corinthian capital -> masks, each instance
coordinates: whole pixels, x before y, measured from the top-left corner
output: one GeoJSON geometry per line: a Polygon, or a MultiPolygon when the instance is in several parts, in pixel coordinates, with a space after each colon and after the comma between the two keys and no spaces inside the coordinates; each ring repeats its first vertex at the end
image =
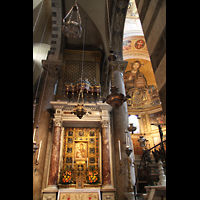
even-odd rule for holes
{"type": "Polygon", "coordinates": [[[101,120],[102,126],[102,128],[107,128],[109,124],[110,121],[107,119],[103,119],[101,120]]]}
{"type": "Polygon", "coordinates": [[[46,77],[52,79],[56,81],[60,78],[61,78],[62,72],[61,61],[59,60],[54,61],[48,60],[42,60],[42,63],[45,75],[48,71],[48,76],[46,77]]]}
{"type": "Polygon", "coordinates": [[[54,126],[57,126],[62,127],[63,122],[62,121],[60,118],[55,118],[53,119],[54,123],[54,126]]]}

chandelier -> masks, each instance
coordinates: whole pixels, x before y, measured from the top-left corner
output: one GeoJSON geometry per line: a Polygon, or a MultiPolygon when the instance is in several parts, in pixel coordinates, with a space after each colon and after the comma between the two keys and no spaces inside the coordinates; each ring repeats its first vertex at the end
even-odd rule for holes
{"type": "Polygon", "coordinates": [[[65,17],[63,19],[63,24],[62,31],[65,37],[72,38],[80,38],[82,33],[81,20],[81,19],[78,6],[77,4],[77,0],[75,0],[75,5],[73,6],[72,7],[65,17]],[[71,21],[71,19],[74,11],[75,13],[76,11],[76,21],[71,21]],[[70,16],[68,21],[66,22],[65,23],[65,19],[69,16],[70,16]]]}

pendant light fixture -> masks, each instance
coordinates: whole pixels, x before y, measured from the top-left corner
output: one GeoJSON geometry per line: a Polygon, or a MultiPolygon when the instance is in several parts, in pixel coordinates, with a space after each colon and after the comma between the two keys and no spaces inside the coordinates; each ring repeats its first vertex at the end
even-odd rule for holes
{"type": "Polygon", "coordinates": [[[110,24],[109,15],[108,0],[106,0],[107,8],[108,27],[109,29],[109,53],[108,59],[112,69],[111,76],[111,90],[110,88],[111,93],[103,101],[109,104],[116,109],[117,109],[128,99],[126,98],[130,98],[129,96],[125,96],[121,93],[118,93],[119,89],[119,88],[116,87],[114,83],[114,76],[112,62],[116,60],[116,56],[113,52],[112,45],[111,31],[110,24]]]}
{"type": "Polygon", "coordinates": [[[131,131],[133,135],[134,133],[134,132],[137,128],[133,126],[133,123],[130,123],[130,127],[129,125],[128,130],[130,133],[131,131]]]}
{"type": "Polygon", "coordinates": [[[73,6],[72,7],[65,17],[63,19],[63,25],[62,30],[65,37],[72,38],[80,38],[82,33],[81,20],[81,19],[78,6],[77,4],[77,0],[75,0],[75,5],[73,6]],[[71,19],[72,19],[73,12],[76,12],[76,21],[72,21],[71,19]],[[69,16],[69,19],[66,23],[65,21],[68,16],[69,16]]]}

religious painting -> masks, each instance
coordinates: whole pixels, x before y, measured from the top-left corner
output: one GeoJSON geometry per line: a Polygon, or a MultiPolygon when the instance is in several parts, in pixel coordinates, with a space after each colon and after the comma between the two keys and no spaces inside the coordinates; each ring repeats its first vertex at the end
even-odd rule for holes
{"type": "Polygon", "coordinates": [[[96,143],[95,142],[94,138],[90,138],[90,143],[92,144],[96,143]]]}
{"type": "Polygon", "coordinates": [[[85,160],[86,162],[87,158],[87,144],[88,146],[87,142],[75,142],[75,154],[74,158],[75,156],[75,161],[81,160],[85,160]]]}
{"type": "Polygon", "coordinates": [[[139,109],[148,108],[160,105],[160,101],[157,87],[155,79],[150,61],[131,59],[124,74],[124,81],[125,85],[126,95],[129,95],[130,97],[127,102],[128,106],[132,106],[128,110],[130,111],[133,109],[139,109]]]}
{"type": "Polygon", "coordinates": [[[83,131],[79,131],[79,136],[84,136],[84,132],[83,131]]]}
{"type": "Polygon", "coordinates": [[[94,153],[93,154],[95,153],[95,148],[90,148],[90,153],[94,153]]]}
{"type": "Polygon", "coordinates": [[[138,60],[137,60],[132,63],[131,64],[131,71],[127,71],[124,76],[125,81],[124,79],[126,90],[127,90],[134,87],[135,88],[141,87],[145,87],[147,85],[147,81],[144,75],[140,70],[140,69],[142,65],[142,63],[138,60]]]}
{"type": "Polygon", "coordinates": [[[72,157],[66,157],[66,163],[72,163],[72,157]]]}
{"type": "Polygon", "coordinates": [[[72,148],[67,148],[67,153],[72,153],[72,148]]]}
{"type": "Polygon", "coordinates": [[[131,48],[131,40],[126,40],[124,41],[123,42],[123,51],[128,50],[132,49],[131,48]]]}
{"type": "Polygon", "coordinates": [[[90,136],[94,136],[95,132],[94,131],[90,131],[90,136]]]}
{"type": "Polygon", "coordinates": [[[69,131],[68,134],[68,136],[73,136],[73,131],[69,131]]]}
{"type": "Polygon", "coordinates": [[[90,163],[95,163],[95,158],[90,158],[90,163]]]}
{"type": "Polygon", "coordinates": [[[72,138],[68,138],[68,143],[73,143],[73,139],[72,138]]]}

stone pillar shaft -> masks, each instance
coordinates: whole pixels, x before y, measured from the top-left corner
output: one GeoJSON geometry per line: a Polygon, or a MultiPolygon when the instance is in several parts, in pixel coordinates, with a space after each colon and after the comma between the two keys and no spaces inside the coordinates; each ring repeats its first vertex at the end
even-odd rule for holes
{"type": "MultiPolygon", "coordinates": [[[[125,151],[126,147],[126,139],[125,130],[127,129],[128,125],[128,116],[127,103],[125,102],[119,107],[118,111],[117,109],[113,109],[113,120],[114,138],[114,142],[115,160],[115,166],[116,194],[117,200],[126,199],[124,192],[126,192],[128,187],[128,170],[127,155],[125,151]],[[121,158],[122,164],[120,164],[119,155],[119,149],[118,140],[120,140],[121,146],[121,158]]],[[[125,95],[125,89],[123,77],[123,73],[125,70],[128,62],[126,61],[117,61],[112,63],[113,69],[114,79],[114,83],[119,90],[119,93],[121,93],[125,95]]]]}
{"type": "Polygon", "coordinates": [[[59,166],[60,150],[61,133],[61,127],[59,126],[55,126],[54,131],[53,142],[52,149],[51,160],[50,167],[49,178],[48,185],[57,185],[58,175],[59,166]]]}
{"type": "Polygon", "coordinates": [[[109,137],[108,133],[109,135],[107,120],[105,125],[105,123],[103,123],[102,128],[102,156],[103,168],[103,172],[102,177],[103,185],[111,185],[111,178],[110,163],[110,159],[109,142],[109,137]]]}

